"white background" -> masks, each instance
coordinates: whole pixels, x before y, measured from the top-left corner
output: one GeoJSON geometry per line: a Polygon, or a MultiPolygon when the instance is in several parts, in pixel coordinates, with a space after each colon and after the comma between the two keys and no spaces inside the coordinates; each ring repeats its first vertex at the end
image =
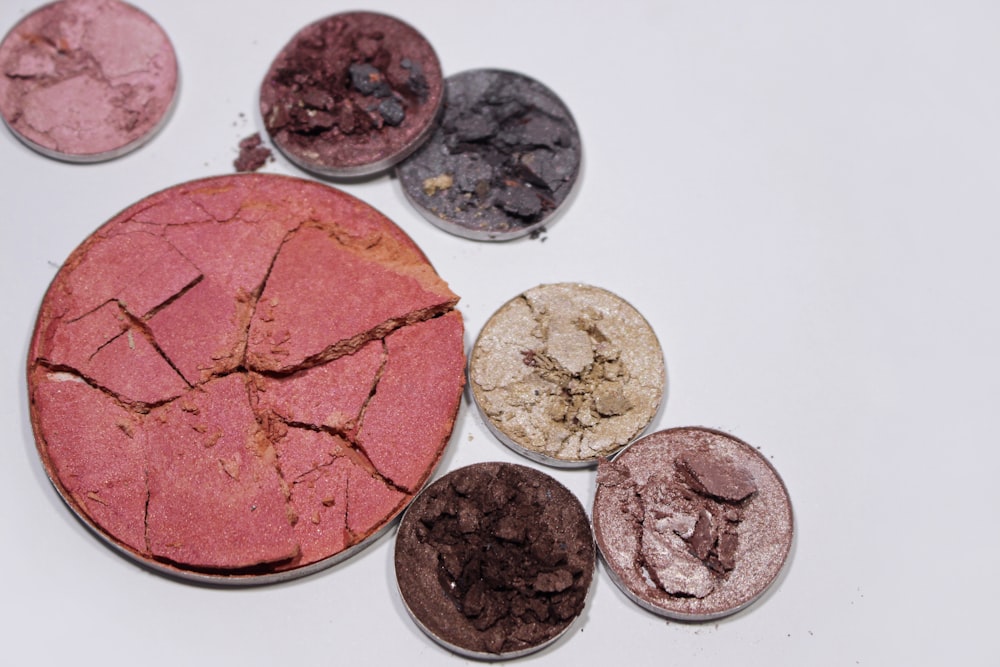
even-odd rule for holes
{"type": "MultiPolygon", "coordinates": [[[[543,239],[492,245],[451,237],[410,210],[393,178],[383,177],[344,188],[375,206],[409,232],[462,299],[467,348],[493,310],[520,291],[544,282],[582,281],[609,289],[631,301],[658,331],[667,359],[670,392],[653,428],[699,424],[724,429],[763,449],[790,487],[798,535],[788,570],[768,596],[746,612],[713,624],[670,623],[632,606],[600,570],[583,623],[564,641],[522,663],[704,665],[720,659],[743,665],[999,664],[995,627],[1000,562],[997,409],[1000,398],[1000,273],[995,260],[1000,234],[1000,4],[988,1],[553,2],[509,0],[503,3],[381,1],[369,5],[415,24],[436,48],[447,74],[479,66],[526,72],[556,90],[573,111],[583,134],[586,165],[574,202],[543,239]]],[[[147,572],[109,550],[74,519],[50,486],[37,459],[29,424],[23,367],[36,309],[61,260],[87,235],[119,210],[153,192],[192,178],[230,172],[238,140],[258,128],[256,89],[273,56],[299,28],[332,12],[355,8],[320,0],[141,1],[175,42],[183,77],[178,106],[163,132],[139,152],[95,167],[65,164],[32,153],[0,127],[0,219],[4,295],[0,467],[0,659],[5,664],[194,665],[459,664],[411,625],[393,587],[391,533],[349,561],[311,577],[282,585],[234,590],[184,584],[147,572]]],[[[479,460],[523,461],[492,438],[465,400],[441,472],[479,460]]],[[[589,506],[594,483],[591,471],[552,471],[589,506]]],[[[2,0],[0,30],[5,31],[35,5],[28,0],[2,0]]],[[[265,171],[304,175],[281,158],[265,171]]]]}

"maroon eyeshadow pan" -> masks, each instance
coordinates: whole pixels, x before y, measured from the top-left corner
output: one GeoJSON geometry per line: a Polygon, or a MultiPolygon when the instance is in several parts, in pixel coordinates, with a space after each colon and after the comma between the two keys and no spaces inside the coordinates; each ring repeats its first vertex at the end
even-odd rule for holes
{"type": "Polygon", "coordinates": [[[428,41],[411,26],[393,17],[371,12],[351,12],[333,15],[310,24],[297,33],[276,57],[265,77],[260,90],[260,109],[263,123],[275,146],[297,166],[320,175],[338,178],[362,176],[377,173],[404,159],[429,136],[444,97],[440,62],[428,41]]]}
{"type": "Polygon", "coordinates": [[[723,432],[697,427],[661,430],[635,441],[612,460],[599,463],[593,518],[595,535],[601,555],[613,580],[630,599],[649,611],[677,620],[700,621],[719,618],[739,611],[757,600],[779,575],[787,559],[793,540],[793,519],[789,495],[777,472],[755,448],[723,432]]]}
{"type": "Polygon", "coordinates": [[[420,493],[405,514],[396,538],[395,569],[399,591],[409,613],[419,627],[442,646],[467,657],[488,660],[516,658],[544,648],[564,635],[584,609],[593,576],[596,558],[593,537],[585,511],[574,495],[550,476],[532,468],[515,464],[491,462],[475,464],[450,472],[420,493]]]}

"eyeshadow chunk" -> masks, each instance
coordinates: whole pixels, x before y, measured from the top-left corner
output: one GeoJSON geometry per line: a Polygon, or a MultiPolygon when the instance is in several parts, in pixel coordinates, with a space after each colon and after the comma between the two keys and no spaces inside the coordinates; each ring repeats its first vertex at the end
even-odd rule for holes
{"type": "Polygon", "coordinates": [[[460,314],[454,311],[449,314],[401,329],[386,337],[387,360],[376,390],[365,411],[357,442],[376,467],[395,485],[410,492],[415,492],[426,478],[426,470],[440,454],[439,442],[447,436],[442,421],[425,419],[428,414],[454,414],[458,406],[458,398],[453,390],[454,377],[464,373],[463,330],[460,314]]]}
{"type": "Polygon", "coordinates": [[[397,536],[394,560],[399,591],[410,614],[425,633],[454,652],[482,659],[503,659],[519,657],[538,650],[558,639],[582,613],[592,580],[596,557],[591,530],[584,510],[574,495],[550,476],[525,466],[502,463],[479,463],[456,470],[433,483],[418,496],[404,515],[397,536]]]}
{"type": "Polygon", "coordinates": [[[118,0],[59,0],[30,13],[7,34],[0,46],[0,114],[16,136],[32,148],[48,156],[75,162],[91,162],[115,158],[136,148],[152,137],[165,121],[174,102],[178,83],[177,58],[168,38],[160,26],[141,10],[118,0]]]}
{"type": "Polygon", "coordinates": [[[757,450],[729,435],[707,428],[674,428],[650,434],[632,443],[611,461],[600,461],[593,512],[596,541],[612,578],[627,595],[644,608],[664,616],[684,620],[709,620],[737,612],[759,598],[781,571],[791,547],[793,530],[791,506],[787,491],[776,472],[757,450]]]}
{"type": "Polygon", "coordinates": [[[598,458],[616,452],[645,429],[659,408],[666,380],[663,353],[651,327],[636,309],[619,297],[603,289],[581,284],[563,283],[535,287],[509,301],[494,313],[479,334],[471,355],[469,374],[473,397],[490,430],[505,444],[538,462],[569,467],[595,465],[598,458]]]}
{"type": "Polygon", "coordinates": [[[581,141],[574,119],[565,105],[551,90],[533,79],[514,72],[480,69],[455,74],[446,79],[443,117],[427,142],[396,169],[406,197],[430,222],[450,233],[476,240],[501,241],[522,237],[540,229],[567,199],[577,179],[581,162],[581,141]]]}
{"type": "Polygon", "coordinates": [[[244,376],[231,374],[206,382],[180,400],[152,410],[141,431],[146,441],[148,465],[148,507],[146,513],[147,537],[151,557],[201,570],[241,570],[294,560],[299,550],[286,510],[286,499],[274,460],[273,448],[259,431],[260,427],[249,405],[244,376]]]}
{"type": "Polygon", "coordinates": [[[255,133],[239,141],[239,154],[232,164],[237,172],[251,172],[256,171],[274,158],[270,148],[263,145],[262,140],[259,133],[255,133]]]}
{"type": "Polygon", "coordinates": [[[334,177],[367,175],[386,169],[408,155],[427,138],[441,105],[443,94],[442,72],[436,54],[424,37],[407,23],[379,13],[357,11],[333,15],[311,24],[299,31],[275,58],[260,88],[260,107],[264,125],[274,144],[294,163],[307,170],[334,177]]]}
{"type": "Polygon", "coordinates": [[[131,206],[96,231],[72,253],[52,283],[40,309],[28,359],[30,409],[39,454],[53,484],[70,507],[105,540],[141,562],[183,577],[226,582],[266,581],[304,574],[351,554],[381,532],[429,478],[449,440],[464,381],[463,328],[455,297],[411,240],[387,219],[355,198],[323,185],[275,175],[241,174],[183,183],[131,206]]]}

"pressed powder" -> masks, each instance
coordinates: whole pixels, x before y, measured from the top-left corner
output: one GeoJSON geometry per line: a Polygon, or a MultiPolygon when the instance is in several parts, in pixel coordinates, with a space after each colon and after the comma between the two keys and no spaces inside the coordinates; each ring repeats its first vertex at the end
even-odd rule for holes
{"type": "Polygon", "coordinates": [[[455,297],[408,236],[377,211],[341,191],[304,180],[272,175],[240,174],[189,182],[155,194],[123,211],[85,240],[67,259],[42,301],[28,358],[30,410],[39,453],[47,473],[67,504],[103,538],[131,556],[156,568],[188,578],[240,582],[288,578],[329,565],[367,543],[397,515],[433,472],[449,439],[464,383],[463,328],[455,297]]]}
{"type": "Polygon", "coordinates": [[[461,72],[446,79],[446,98],[442,121],[423,147],[398,167],[397,172],[406,196],[430,222],[451,233],[474,240],[503,241],[531,234],[548,222],[570,194],[581,167],[581,144],[578,129],[567,107],[551,90],[529,77],[509,71],[484,69],[461,72]]]}
{"type": "Polygon", "coordinates": [[[428,635],[454,652],[481,659],[515,658],[538,650],[561,637],[583,610],[593,576],[596,557],[591,529],[584,509],[574,495],[550,476],[526,466],[496,462],[474,464],[454,471],[428,486],[412,503],[401,522],[395,546],[395,570],[400,593],[411,616],[428,635]]]}
{"type": "Polygon", "coordinates": [[[154,135],[166,119],[174,101],[178,84],[178,70],[174,50],[165,32],[151,17],[131,5],[115,0],[60,0],[30,13],[9,32],[0,45],[0,114],[15,135],[30,147],[50,157],[76,162],[93,162],[117,157],[140,146],[154,135]]]}
{"type": "Polygon", "coordinates": [[[272,140],[285,156],[302,168],[330,177],[353,177],[380,172],[406,157],[428,137],[443,100],[442,72],[436,54],[425,38],[411,26],[393,17],[371,12],[352,12],[333,15],[309,25],[296,34],[274,60],[261,86],[260,107],[264,125],[272,140]]]}
{"type": "Polygon", "coordinates": [[[731,614],[754,602],[776,578],[786,561],[793,539],[792,509],[787,491],[776,471],[756,449],[732,436],[711,429],[690,427],[660,431],[636,440],[611,461],[600,461],[592,519],[598,546],[612,578],[629,597],[644,608],[664,616],[682,620],[710,620],[731,614]]]}
{"type": "Polygon", "coordinates": [[[666,380],[663,353],[652,328],[635,308],[615,294],[599,288],[574,282],[537,286],[513,298],[492,315],[480,333],[470,357],[469,374],[473,397],[488,427],[504,443],[537,462],[566,467],[594,465],[599,457],[608,457],[641,433],[653,419],[662,399],[666,380]]]}

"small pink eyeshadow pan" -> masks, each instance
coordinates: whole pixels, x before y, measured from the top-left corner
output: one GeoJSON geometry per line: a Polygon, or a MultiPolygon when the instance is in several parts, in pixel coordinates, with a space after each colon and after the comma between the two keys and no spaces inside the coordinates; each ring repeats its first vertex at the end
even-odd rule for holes
{"type": "Polygon", "coordinates": [[[30,147],[47,156],[73,162],[95,162],[119,157],[143,145],[163,126],[174,103],[178,86],[178,68],[175,52],[165,32],[150,16],[129,4],[115,0],[60,0],[37,9],[13,27],[0,44],[0,115],[15,135],[30,147]]]}

